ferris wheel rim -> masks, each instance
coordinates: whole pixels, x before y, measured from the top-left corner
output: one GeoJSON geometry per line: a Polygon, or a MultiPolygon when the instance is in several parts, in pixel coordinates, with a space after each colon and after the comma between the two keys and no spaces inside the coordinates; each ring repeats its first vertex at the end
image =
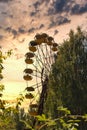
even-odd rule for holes
{"type": "MultiPolygon", "coordinates": [[[[25,77],[29,77],[30,79],[25,78],[27,87],[28,90],[30,89],[32,90],[32,94],[33,92],[33,87],[35,89],[35,93],[37,90],[37,92],[34,96],[28,91],[28,95],[29,93],[30,95],[30,97],[29,97],[31,101],[30,100],[30,104],[33,104],[33,101],[35,104],[36,98],[36,97],[40,96],[38,97],[40,98],[41,91],[43,84],[46,79],[47,75],[49,77],[50,74],[52,69],[52,64],[53,64],[55,59],[54,58],[54,53],[55,55],[58,49],[57,48],[58,44],[56,43],[52,37],[45,34],[40,34],[39,36],[39,34],[35,36],[34,40],[30,41],[29,46],[29,53],[28,51],[25,55],[26,59],[25,58],[26,65],[26,69],[24,70],[25,76],[25,77]],[[29,86],[28,82],[34,78],[35,76],[35,84],[33,84],[29,86]],[[31,65],[32,67],[32,68],[27,66],[31,65]],[[28,87],[32,87],[32,88],[28,88],[28,87]],[[40,78],[40,83],[39,81],[40,78]]],[[[26,95],[27,97],[29,96],[27,95],[26,95]]]]}

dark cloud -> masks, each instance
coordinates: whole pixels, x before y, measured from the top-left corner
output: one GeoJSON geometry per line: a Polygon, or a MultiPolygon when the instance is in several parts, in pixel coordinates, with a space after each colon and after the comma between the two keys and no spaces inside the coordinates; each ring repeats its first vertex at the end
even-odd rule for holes
{"type": "Polygon", "coordinates": [[[43,24],[42,23],[39,27],[39,29],[41,29],[46,25],[43,24]]]}
{"type": "Polygon", "coordinates": [[[54,31],[54,35],[58,34],[58,32],[60,31],[56,30],[54,31]]]}
{"type": "Polygon", "coordinates": [[[0,2],[8,2],[13,0],[0,0],[0,2]]]}
{"type": "Polygon", "coordinates": [[[17,36],[18,32],[14,29],[12,29],[12,33],[14,37],[12,38],[15,38],[17,36]]]}
{"type": "Polygon", "coordinates": [[[50,24],[49,27],[49,28],[53,28],[51,27],[61,25],[63,24],[70,23],[71,19],[70,21],[67,17],[59,16],[55,19],[56,20],[52,19],[50,24]]]}
{"type": "Polygon", "coordinates": [[[18,30],[18,32],[24,34],[25,32],[25,31],[21,26],[18,30]]]}
{"type": "Polygon", "coordinates": [[[10,27],[6,27],[8,28],[4,29],[10,33],[12,30],[12,28],[10,27]]]}
{"type": "Polygon", "coordinates": [[[64,8],[67,2],[67,0],[56,0],[55,4],[54,2],[54,7],[56,12],[59,12],[63,11],[64,8]]]}
{"type": "Polygon", "coordinates": [[[9,16],[7,17],[13,18],[13,14],[8,14],[8,12],[4,11],[2,11],[1,14],[5,16],[9,16]]]}
{"type": "Polygon", "coordinates": [[[10,33],[12,33],[14,39],[18,34],[17,30],[16,30],[11,27],[8,27],[4,30],[10,33]]]}
{"type": "Polygon", "coordinates": [[[64,12],[68,12],[70,8],[69,5],[70,2],[72,5],[72,0],[71,1],[67,0],[57,0],[53,2],[52,5],[48,10],[48,15],[50,15],[64,12]]]}
{"type": "Polygon", "coordinates": [[[32,5],[36,8],[34,9],[38,9],[39,5],[40,7],[40,2],[38,0],[37,2],[32,5]]]}
{"type": "Polygon", "coordinates": [[[5,11],[1,12],[1,14],[6,15],[7,15],[7,12],[3,12],[5,11]]]}
{"type": "Polygon", "coordinates": [[[29,6],[32,7],[33,5],[34,8],[34,12],[33,10],[30,14],[30,16],[34,16],[38,14],[39,14],[40,10],[40,8],[42,5],[42,3],[46,0],[38,0],[40,1],[36,1],[35,4],[34,2],[32,6],[29,6]]]}
{"type": "Polygon", "coordinates": [[[81,14],[87,12],[87,4],[83,5],[85,6],[81,6],[78,4],[76,4],[72,7],[71,12],[73,14],[81,14]]]}
{"type": "Polygon", "coordinates": [[[63,17],[61,16],[58,21],[58,25],[61,25],[66,23],[70,23],[71,20],[67,19],[69,18],[63,17]]]}
{"type": "Polygon", "coordinates": [[[54,14],[55,9],[53,8],[49,8],[47,14],[48,16],[54,14]]]}
{"type": "MultiPolygon", "coordinates": [[[[61,13],[63,12],[66,6],[67,6],[68,0],[67,1],[65,0],[58,0],[54,1],[51,5],[51,7],[49,7],[47,14],[48,15],[56,14],[61,13]]],[[[69,9],[68,7],[67,9],[69,9]]]]}
{"type": "Polygon", "coordinates": [[[33,27],[29,29],[28,32],[29,33],[31,33],[35,31],[37,29],[33,27]]]}
{"type": "Polygon", "coordinates": [[[0,40],[2,40],[4,36],[2,35],[0,35],[0,40]]]}
{"type": "Polygon", "coordinates": [[[75,0],[56,0],[56,1],[52,3],[52,5],[48,10],[48,15],[50,15],[60,13],[64,13],[62,12],[70,14],[69,13],[73,14],[71,15],[76,14],[81,14],[87,12],[87,3],[86,0],[83,1],[86,2],[86,4],[82,4],[78,2],[77,1],[77,4],[75,0]]]}
{"type": "Polygon", "coordinates": [[[35,16],[37,12],[35,11],[34,11],[30,13],[30,16],[35,16]]]}
{"type": "Polygon", "coordinates": [[[12,33],[14,39],[15,37],[16,39],[16,36],[20,34],[24,34],[26,32],[23,27],[19,27],[17,30],[11,27],[8,27],[4,30],[8,32],[8,33],[12,33]]]}
{"type": "Polygon", "coordinates": [[[37,0],[33,5],[36,9],[41,5],[44,3],[46,4],[50,3],[50,0],[37,0]]]}
{"type": "Polygon", "coordinates": [[[52,20],[51,19],[51,23],[49,25],[48,29],[52,28],[52,27],[57,25],[57,23],[52,20]]]}

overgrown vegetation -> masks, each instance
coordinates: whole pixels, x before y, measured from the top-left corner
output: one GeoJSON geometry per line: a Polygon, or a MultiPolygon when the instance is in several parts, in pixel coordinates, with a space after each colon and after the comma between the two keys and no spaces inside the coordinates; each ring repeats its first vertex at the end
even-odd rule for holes
{"type": "MultiPolygon", "coordinates": [[[[69,38],[62,43],[63,44],[59,46],[58,50],[58,54],[54,65],[53,66],[52,73],[50,76],[50,78],[48,88],[48,97],[45,106],[45,112],[48,117],[50,116],[54,118],[55,118],[60,115],[59,114],[57,110],[57,107],[60,106],[67,107],[71,112],[71,114],[78,115],[82,115],[87,113],[87,103],[86,105],[87,97],[87,58],[87,36],[84,32],[83,33],[79,27],[78,28],[76,34],[72,29],[69,34],[69,38]]],[[[79,124],[80,126],[79,130],[86,129],[87,129],[87,124],[83,121],[79,124]]]]}
{"type": "MultiPolygon", "coordinates": [[[[17,100],[16,106],[15,108],[11,107],[6,108],[6,102],[2,99],[4,86],[0,83],[0,129],[3,130],[54,130],[87,130],[87,102],[86,104],[87,98],[87,36],[85,32],[84,32],[78,27],[76,34],[72,29],[69,34],[69,38],[62,43],[62,44],[58,46],[58,53],[55,58],[55,62],[52,67],[52,73],[50,74],[48,88],[47,98],[44,105],[44,113],[41,115],[36,116],[32,117],[22,109],[20,107],[22,101],[23,101],[24,98],[21,94],[20,96],[17,100]],[[36,119],[37,121],[36,126],[33,127],[33,120],[36,119]]],[[[3,77],[2,73],[3,67],[3,60],[8,56],[12,53],[8,52],[6,56],[2,56],[4,55],[0,49],[0,81],[3,77]]]]}

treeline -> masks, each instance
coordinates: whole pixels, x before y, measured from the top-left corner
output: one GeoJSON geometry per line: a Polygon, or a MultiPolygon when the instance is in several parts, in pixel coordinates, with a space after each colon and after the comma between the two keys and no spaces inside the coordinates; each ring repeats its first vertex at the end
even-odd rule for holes
{"type": "MultiPolygon", "coordinates": [[[[68,39],[63,41],[63,42],[58,48],[58,53],[56,57],[55,63],[54,63],[52,68],[52,72],[50,75],[48,89],[48,93],[47,100],[44,107],[45,109],[45,113],[48,117],[50,116],[53,118],[55,118],[59,116],[59,114],[57,110],[58,106],[60,106],[67,107],[71,112],[71,114],[76,115],[82,115],[87,113],[87,102],[86,104],[87,98],[87,34],[84,32],[83,32],[78,26],[76,34],[73,30],[70,31],[68,39]]],[[[87,123],[86,123],[82,120],[83,121],[78,124],[80,125],[78,129],[81,130],[86,130],[87,128],[87,123]]]]}

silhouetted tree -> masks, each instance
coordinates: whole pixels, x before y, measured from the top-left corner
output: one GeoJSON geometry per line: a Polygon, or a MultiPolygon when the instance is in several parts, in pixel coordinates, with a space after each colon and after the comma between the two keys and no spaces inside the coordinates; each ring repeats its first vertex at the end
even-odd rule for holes
{"type": "MultiPolygon", "coordinates": [[[[69,39],[65,40],[59,47],[58,50],[58,54],[56,60],[56,61],[53,66],[52,73],[50,76],[50,78],[48,88],[48,97],[45,106],[45,113],[49,116],[53,117],[57,117],[58,116],[57,107],[61,105],[65,107],[68,107],[72,113],[73,114],[83,114],[87,113],[87,102],[86,104],[87,98],[87,36],[78,26],[76,34],[72,29],[69,34],[69,39]]],[[[86,130],[87,128],[87,124],[85,127],[84,123],[81,122],[81,124],[79,128],[79,130],[85,129],[86,130]]]]}

